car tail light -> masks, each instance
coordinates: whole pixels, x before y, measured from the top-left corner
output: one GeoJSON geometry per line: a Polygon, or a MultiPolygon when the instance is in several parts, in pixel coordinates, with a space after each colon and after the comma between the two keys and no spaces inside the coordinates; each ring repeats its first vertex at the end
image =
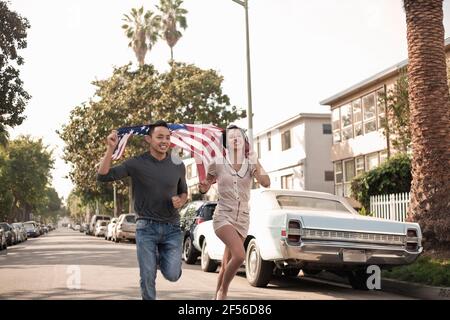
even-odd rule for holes
{"type": "Polygon", "coordinates": [[[293,228],[294,229],[300,229],[301,227],[300,228],[300,223],[298,221],[290,220],[289,223],[289,229],[293,228]]]}
{"type": "Polygon", "coordinates": [[[413,238],[417,237],[417,231],[413,229],[409,229],[407,232],[407,237],[409,238],[413,238]]]}
{"type": "Polygon", "coordinates": [[[284,229],[281,230],[281,235],[282,237],[286,237],[286,230],[284,229]]]}
{"type": "Polygon", "coordinates": [[[205,220],[205,219],[201,217],[197,217],[195,223],[198,225],[206,221],[205,220]]]}
{"type": "Polygon", "coordinates": [[[288,223],[287,238],[289,243],[299,243],[301,240],[301,225],[299,221],[295,220],[290,220],[288,223]]]}
{"type": "Polygon", "coordinates": [[[411,251],[417,251],[419,246],[419,241],[417,231],[416,229],[409,229],[407,230],[406,243],[406,250],[411,251]]]}

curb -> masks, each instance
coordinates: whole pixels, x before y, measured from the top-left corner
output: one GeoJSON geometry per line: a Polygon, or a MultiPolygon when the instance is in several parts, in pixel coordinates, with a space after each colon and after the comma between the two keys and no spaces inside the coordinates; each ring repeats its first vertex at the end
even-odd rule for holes
{"type": "MultiPolygon", "coordinates": [[[[410,297],[426,300],[450,300],[450,287],[438,287],[420,284],[412,283],[398,280],[383,278],[381,280],[381,291],[384,291],[399,294],[410,297]]],[[[349,285],[347,279],[328,272],[322,272],[315,276],[308,276],[308,277],[317,279],[322,280],[326,280],[348,285],[349,285]]]]}

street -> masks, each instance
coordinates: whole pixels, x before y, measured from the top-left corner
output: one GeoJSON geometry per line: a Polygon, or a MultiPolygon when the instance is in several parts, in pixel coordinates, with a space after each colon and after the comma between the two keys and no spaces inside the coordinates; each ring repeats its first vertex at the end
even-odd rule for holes
{"type": "MultiPolygon", "coordinates": [[[[44,236],[29,239],[25,242],[0,252],[0,299],[140,299],[139,275],[134,243],[115,243],[99,238],[87,236],[82,233],[65,228],[60,228],[44,236]]],[[[244,273],[240,272],[233,281],[230,288],[229,299],[279,299],[283,300],[312,299],[410,299],[406,297],[380,291],[356,291],[346,285],[299,277],[294,279],[275,278],[267,288],[255,288],[248,284],[244,273]]],[[[165,280],[158,270],[157,283],[157,298],[164,300],[210,300],[214,292],[217,273],[208,273],[202,272],[198,261],[197,265],[183,265],[183,274],[180,280],[174,283],[165,280]]]]}

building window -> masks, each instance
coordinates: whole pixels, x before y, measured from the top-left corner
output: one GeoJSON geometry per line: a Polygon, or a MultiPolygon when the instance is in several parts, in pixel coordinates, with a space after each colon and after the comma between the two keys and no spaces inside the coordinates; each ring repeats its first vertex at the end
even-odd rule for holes
{"type": "Polygon", "coordinates": [[[281,134],[282,142],[282,151],[286,150],[291,148],[291,137],[290,130],[288,130],[281,134]]]}
{"type": "Polygon", "coordinates": [[[376,131],[376,114],[375,95],[376,94],[372,93],[368,95],[367,95],[362,98],[363,113],[364,125],[364,134],[370,133],[371,132],[376,131]]]}
{"type": "Polygon", "coordinates": [[[378,153],[371,153],[373,154],[366,155],[366,167],[368,171],[369,171],[377,167],[378,165],[378,153]]]}
{"type": "Polygon", "coordinates": [[[378,122],[378,128],[383,128],[386,120],[386,112],[385,103],[383,100],[384,95],[385,93],[385,89],[383,88],[378,90],[377,91],[377,102],[378,122]]]}
{"type": "Polygon", "coordinates": [[[193,178],[192,169],[192,164],[191,164],[187,166],[186,169],[186,173],[187,179],[189,179],[193,178]]]}
{"type": "Polygon", "coordinates": [[[352,110],[350,104],[348,104],[341,107],[341,114],[342,134],[342,140],[344,141],[353,138],[353,131],[352,122],[353,124],[352,117],[352,110]]]}
{"type": "Polygon", "coordinates": [[[353,117],[354,127],[354,136],[356,137],[362,135],[363,133],[362,114],[361,99],[357,99],[352,102],[353,117]]]}
{"type": "Polygon", "coordinates": [[[324,174],[325,181],[334,181],[334,171],[325,171],[324,174]]]}
{"type": "Polygon", "coordinates": [[[268,151],[271,151],[271,133],[269,133],[271,132],[267,133],[267,139],[268,147],[268,151]]]}
{"type": "Polygon", "coordinates": [[[339,196],[343,196],[343,183],[342,185],[343,179],[343,175],[342,162],[340,161],[334,163],[334,167],[335,183],[335,194],[339,196]]]}
{"type": "Polygon", "coordinates": [[[363,156],[359,156],[361,157],[357,157],[355,161],[356,161],[356,176],[364,172],[365,171],[364,158],[363,156]]]}
{"type": "MultiPolygon", "coordinates": [[[[199,192],[199,190],[197,185],[192,186],[188,187],[190,197],[192,198],[192,195],[200,193],[199,192]]],[[[188,215],[188,212],[187,213],[188,215]]]]}
{"type": "Polygon", "coordinates": [[[332,110],[332,121],[333,139],[333,143],[336,143],[341,141],[340,126],[340,108],[335,108],[337,109],[332,110]]]}
{"type": "Polygon", "coordinates": [[[323,134],[332,134],[332,129],[331,124],[322,124],[323,134]]]}
{"type": "Polygon", "coordinates": [[[291,175],[282,176],[281,179],[281,185],[282,189],[293,189],[293,174],[289,174],[291,175]]]}
{"type": "Polygon", "coordinates": [[[387,158],[387,150],[383,150],[385,151],[381,151],[380,154],[380,159],[379,163],[382,164],[387,158]]]}
{"type": "Polygon", "coordinates": [[[354,158],[350,160],[344,161],[344,196],[349,197],[351,194],[351,182],[352,180],[355,176],[355,163],[354,158]]]}

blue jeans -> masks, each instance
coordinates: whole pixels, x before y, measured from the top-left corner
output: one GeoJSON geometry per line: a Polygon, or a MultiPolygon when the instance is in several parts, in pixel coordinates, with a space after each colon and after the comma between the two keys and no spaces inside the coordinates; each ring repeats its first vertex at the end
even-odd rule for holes
{"type": "Polygon", "coordinates": [[[140,271],[140,282],[141,292],[143,300],[156,300],[155,282],[158,263],[162,274],[167,280],[174,282],[178,280],[181,276],[182,254],[182,233],[179,224],[162,223],[150,220],[139,219],[136,224],[136,237],[137,255],[140,271]]]}

